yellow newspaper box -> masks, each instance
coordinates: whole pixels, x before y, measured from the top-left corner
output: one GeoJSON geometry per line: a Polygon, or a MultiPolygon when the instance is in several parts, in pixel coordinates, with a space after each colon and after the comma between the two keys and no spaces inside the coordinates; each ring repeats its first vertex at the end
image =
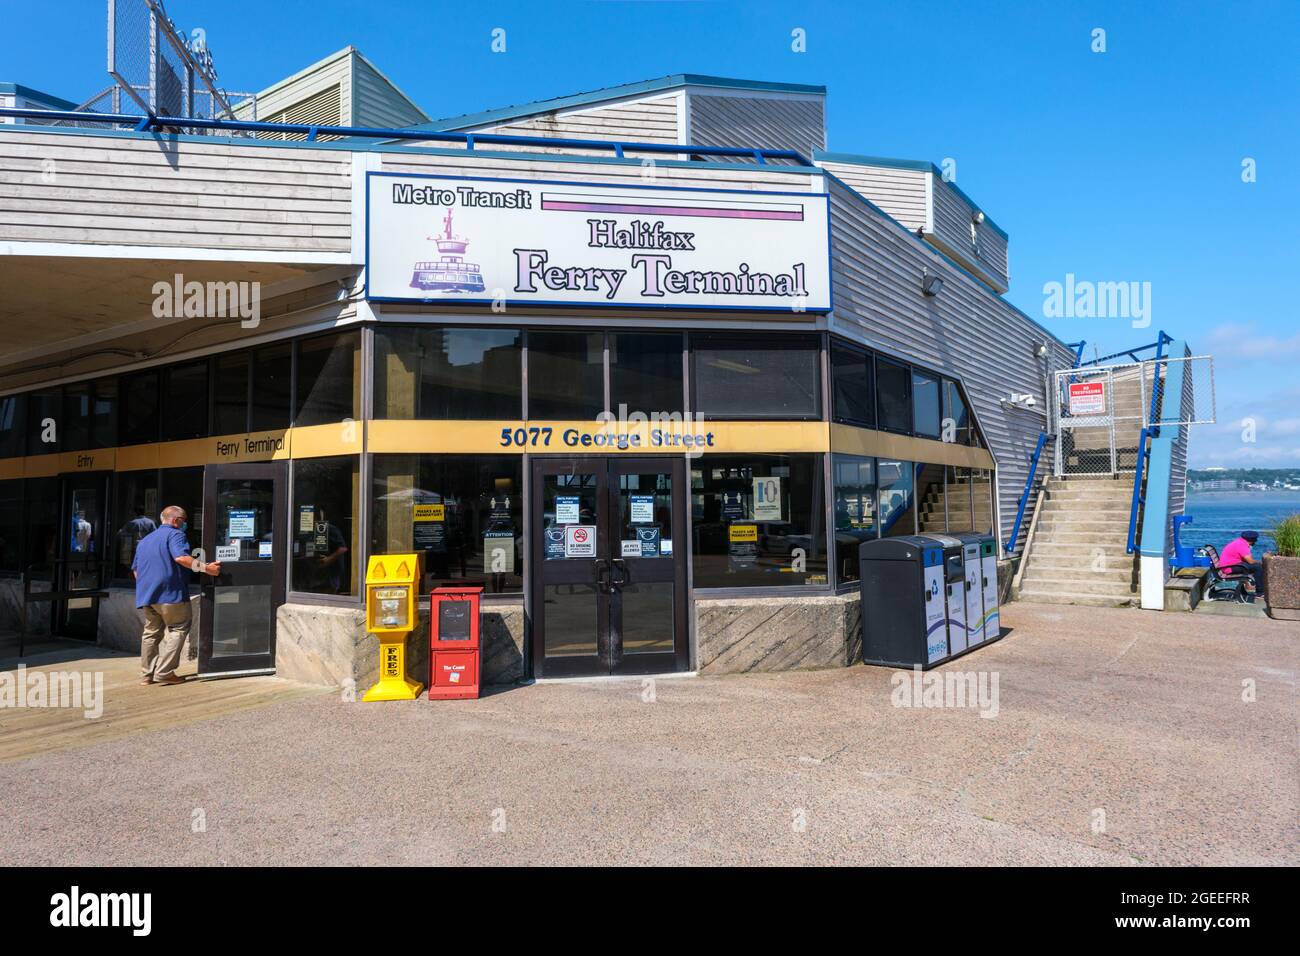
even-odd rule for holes
{"type": "Polygon", "coordinates": [[[418,614],[418,585],[421,561],[416,553],[370,556],[365,580],[367,629],[380,638],[380,680],[363,696],[365,701],[417,699],[424,686],[407,678],[405,670],[405,647],[407,636],[416,626],[418,614]]]}

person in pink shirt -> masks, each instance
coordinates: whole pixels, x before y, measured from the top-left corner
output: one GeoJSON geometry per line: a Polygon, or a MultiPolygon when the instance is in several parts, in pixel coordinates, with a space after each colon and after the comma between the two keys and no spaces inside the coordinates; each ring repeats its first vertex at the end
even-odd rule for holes
{"type": "Polygon", "coordinates": [[[1254,531],[1245,531],[1237,538],[1228,543],[1223,549],[1217,565],[1218,569],[1227,573],[1239,573],[1252,575],[1256,596],[1264,595],[1263,573],[1263,565],[1253,557],[1252,546],[1258,541],[1258,533],[1254,531]]]}

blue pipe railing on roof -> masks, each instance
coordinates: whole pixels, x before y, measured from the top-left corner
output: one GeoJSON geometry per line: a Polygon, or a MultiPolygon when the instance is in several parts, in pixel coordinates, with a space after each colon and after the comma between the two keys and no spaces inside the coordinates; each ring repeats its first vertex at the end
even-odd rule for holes
{"type": "Polygon", "coordinates": [[[281,123],[248,120],[183,118],[165,116],[92,113],[11,108],[0,108],[0,116],[42,120],[46,122],[70,122],[111,126],[129,126],[142,133],[163,129],[189,130],[198,129],[234,132],[298,133],[314,143],[321,135],[390,140],[461,143],[470,151],[481,145],[505,145],[598,150],[609,150],[618,158],[623,158],[625,151],[671,155],[684,154],[693,157],[747,157],[764,166],[771,160],[787,160],[809,168],[812,162],[796,150],[576,139],[484,133],[442,132],[420,130],[281,123]]]}
{"type": "MultiPolygon", "coordinates": [[[[1172,342],[1173,338],[1160,330],[1156,342],[1126,350],[1122,350],[1113,354],[1094,359],[1085,363],[1080,361],[1075,367],[1080,367],[1084,365],[1097,365],[1116,358],[1127,357],[1136,362],[1142,361],[1140,353],[1155,349],[1157,361],[1162,357],[1164,346],[1172,342]]],[[[1081,356],[1083,343],[1079,343],[1081,356]]]]}

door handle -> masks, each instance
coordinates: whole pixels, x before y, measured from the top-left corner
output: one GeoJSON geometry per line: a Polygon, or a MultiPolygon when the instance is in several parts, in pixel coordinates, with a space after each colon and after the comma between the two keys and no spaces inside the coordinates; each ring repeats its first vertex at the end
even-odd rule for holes
{"type": "Polygon", "coordinates": [[[611,580],[611,589],[620,589],[626,584],[628,579],[626,562],[620,558],[611,560],[611,567],[619,572],[618,577],[611,580]]]}
{"type": "Polygon", "coordinates": [[[601,559],[596,559],[593,563],[595,567],[596,586],[599,592],[610,593],[612,589],[608,574],[610,569],[608,562],[601,559]]]}

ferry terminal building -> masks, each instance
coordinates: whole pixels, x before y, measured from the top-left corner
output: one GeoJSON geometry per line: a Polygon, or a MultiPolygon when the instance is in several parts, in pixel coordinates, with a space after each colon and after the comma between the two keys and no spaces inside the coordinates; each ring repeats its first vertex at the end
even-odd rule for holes
{"type": "MultiPolygon", "coordinates": [[[[167,503],[187,508],[191,543],[224,563],[221,579],[196,581],[194,647],[201,674],[264,672],[317,683],[372,682],[378,670],[378,642],[364,631],[359,579],[369,553],[421,553],[425,588],[465,583],[483,586],[486,682],[588,674],[707,673],[850,665],[858,655],[857,545],[865,538],[929,531],[992,532],[1004,549],[1047,406],[1046,376],[1075,362],[1072,350],[1001,297],[1009,285],[1007,233],[930,163],[828,152],[824,87],[680,75],[435,122],[351,47],[260,93],[261,115],[277,122],[354,127],[326,136],[299,127],[126,130],[108,122],[53,125],[34,117],[0,116],[0,318],[9,332],[0,363],[0,623],[136,650],[140,629],[129,573],[135,540],[167,503]]],[[[0,107],[61,103],[15,84],[0,84],[0,107]]],[[[427,665],[427,631],[415,631],[408,656],[414,677],[427,665]]]]}

